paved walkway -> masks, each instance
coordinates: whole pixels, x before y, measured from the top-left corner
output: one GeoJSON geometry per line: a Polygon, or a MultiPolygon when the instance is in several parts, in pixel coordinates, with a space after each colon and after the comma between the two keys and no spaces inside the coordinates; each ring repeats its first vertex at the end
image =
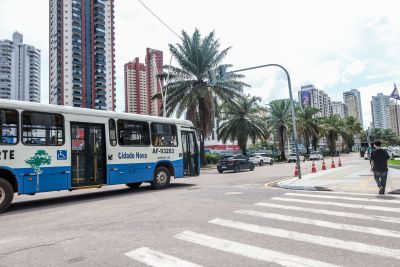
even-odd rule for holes
{"type": "MultiPolygon", "coordinates": [[[[357,160],[347,164],[346,166],[329,169],[325,171],[320,170],[316,173],[311,173],[303,176],[301,180],[296,177],[293,177],[280,182],[277,185],[282,188],[304,190],[328,190],[344,192],[369,193],[377,193],[378,189],[369,166],[369,162],[364,160],[357,160]]],[[[386,193],[400,193],[400,169],[389,168],[389,172],[386,189],[386,193]]]]}

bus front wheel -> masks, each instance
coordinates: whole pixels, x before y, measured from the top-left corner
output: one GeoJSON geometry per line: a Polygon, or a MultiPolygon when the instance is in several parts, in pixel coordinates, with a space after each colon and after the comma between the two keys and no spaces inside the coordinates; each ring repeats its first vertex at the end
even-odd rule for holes
{"type": "Polygon", "coordinates": [[[168,187],[170,183],[170,173],[168,169],[168,168],[161,166],[157,168],[154,173],[154,179],[151,183],[152,188],[157,190],[164,189],[168,187]]]}
{"type": "Polygon", "coordinates": [[[139,182],[135,183],[129,183],[125,185],[128,186],[130,188],[134,189],[139,187],[142,183],[143,182],[139,182]]]}
{"type": "Polygon", "coordinates": [[[13,199],[14,193],[14,191],[11,184],[6,180],[2,178],[0,178],[0,213],[4,212],[10,205],[13,199]]]}

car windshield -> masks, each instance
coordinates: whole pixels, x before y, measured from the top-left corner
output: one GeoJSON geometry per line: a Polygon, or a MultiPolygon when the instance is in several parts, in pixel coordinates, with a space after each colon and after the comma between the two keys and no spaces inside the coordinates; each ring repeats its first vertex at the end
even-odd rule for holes
{"type": "Polygon", "coordinates": [[[296,156],[296,154],[291,154],[288,156],[296,156]]]}
{"type": "Polygon", "coordinates": [[[316,155],[320,153],[317,152],[311,152],[311,155],[316,155]]]}
{"type": "Polygon", "coordinates": [[[252,154],[248,157],[256,157],[257,155],[256,154],[252,154]]]}

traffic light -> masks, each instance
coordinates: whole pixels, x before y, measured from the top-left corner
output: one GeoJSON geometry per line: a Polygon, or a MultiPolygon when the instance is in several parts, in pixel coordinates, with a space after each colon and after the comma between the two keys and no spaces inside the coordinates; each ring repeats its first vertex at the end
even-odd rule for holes
{"type": "Polygon", "coordinates": [[[217,79],[216,81],[216,76],[214,70],[209,70],[207,71],[208,75],[209,84],[212,86],[216,85],[217,79]]]}
{"type": "Polygon", "coordinates": [[[218,65],[219,74],[219,78],[221,81],[225,81],[227,77],[226,66],[227,65],[220,65],[219,67],[218,65]]]}

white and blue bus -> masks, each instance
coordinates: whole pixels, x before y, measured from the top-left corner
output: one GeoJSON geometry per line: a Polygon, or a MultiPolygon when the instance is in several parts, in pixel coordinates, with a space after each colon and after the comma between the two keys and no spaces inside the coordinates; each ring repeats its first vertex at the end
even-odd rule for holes
{"type": "Polygon", "coordinates": [[[195,129],[190,121],[184,120],[134,114],[104,111],[0,99],[0,212],[5,211],[11,204],[14,194],[35,194],[41,192],[90,188],[98,188],[105,185],[125,184],[132,188],[138,187],[144,182],[149,182],[154,189],[163,189],[169,186],[171,177],[178,178],[189,176],[196,176],[200,175],[199,147],[195,129]]]}

